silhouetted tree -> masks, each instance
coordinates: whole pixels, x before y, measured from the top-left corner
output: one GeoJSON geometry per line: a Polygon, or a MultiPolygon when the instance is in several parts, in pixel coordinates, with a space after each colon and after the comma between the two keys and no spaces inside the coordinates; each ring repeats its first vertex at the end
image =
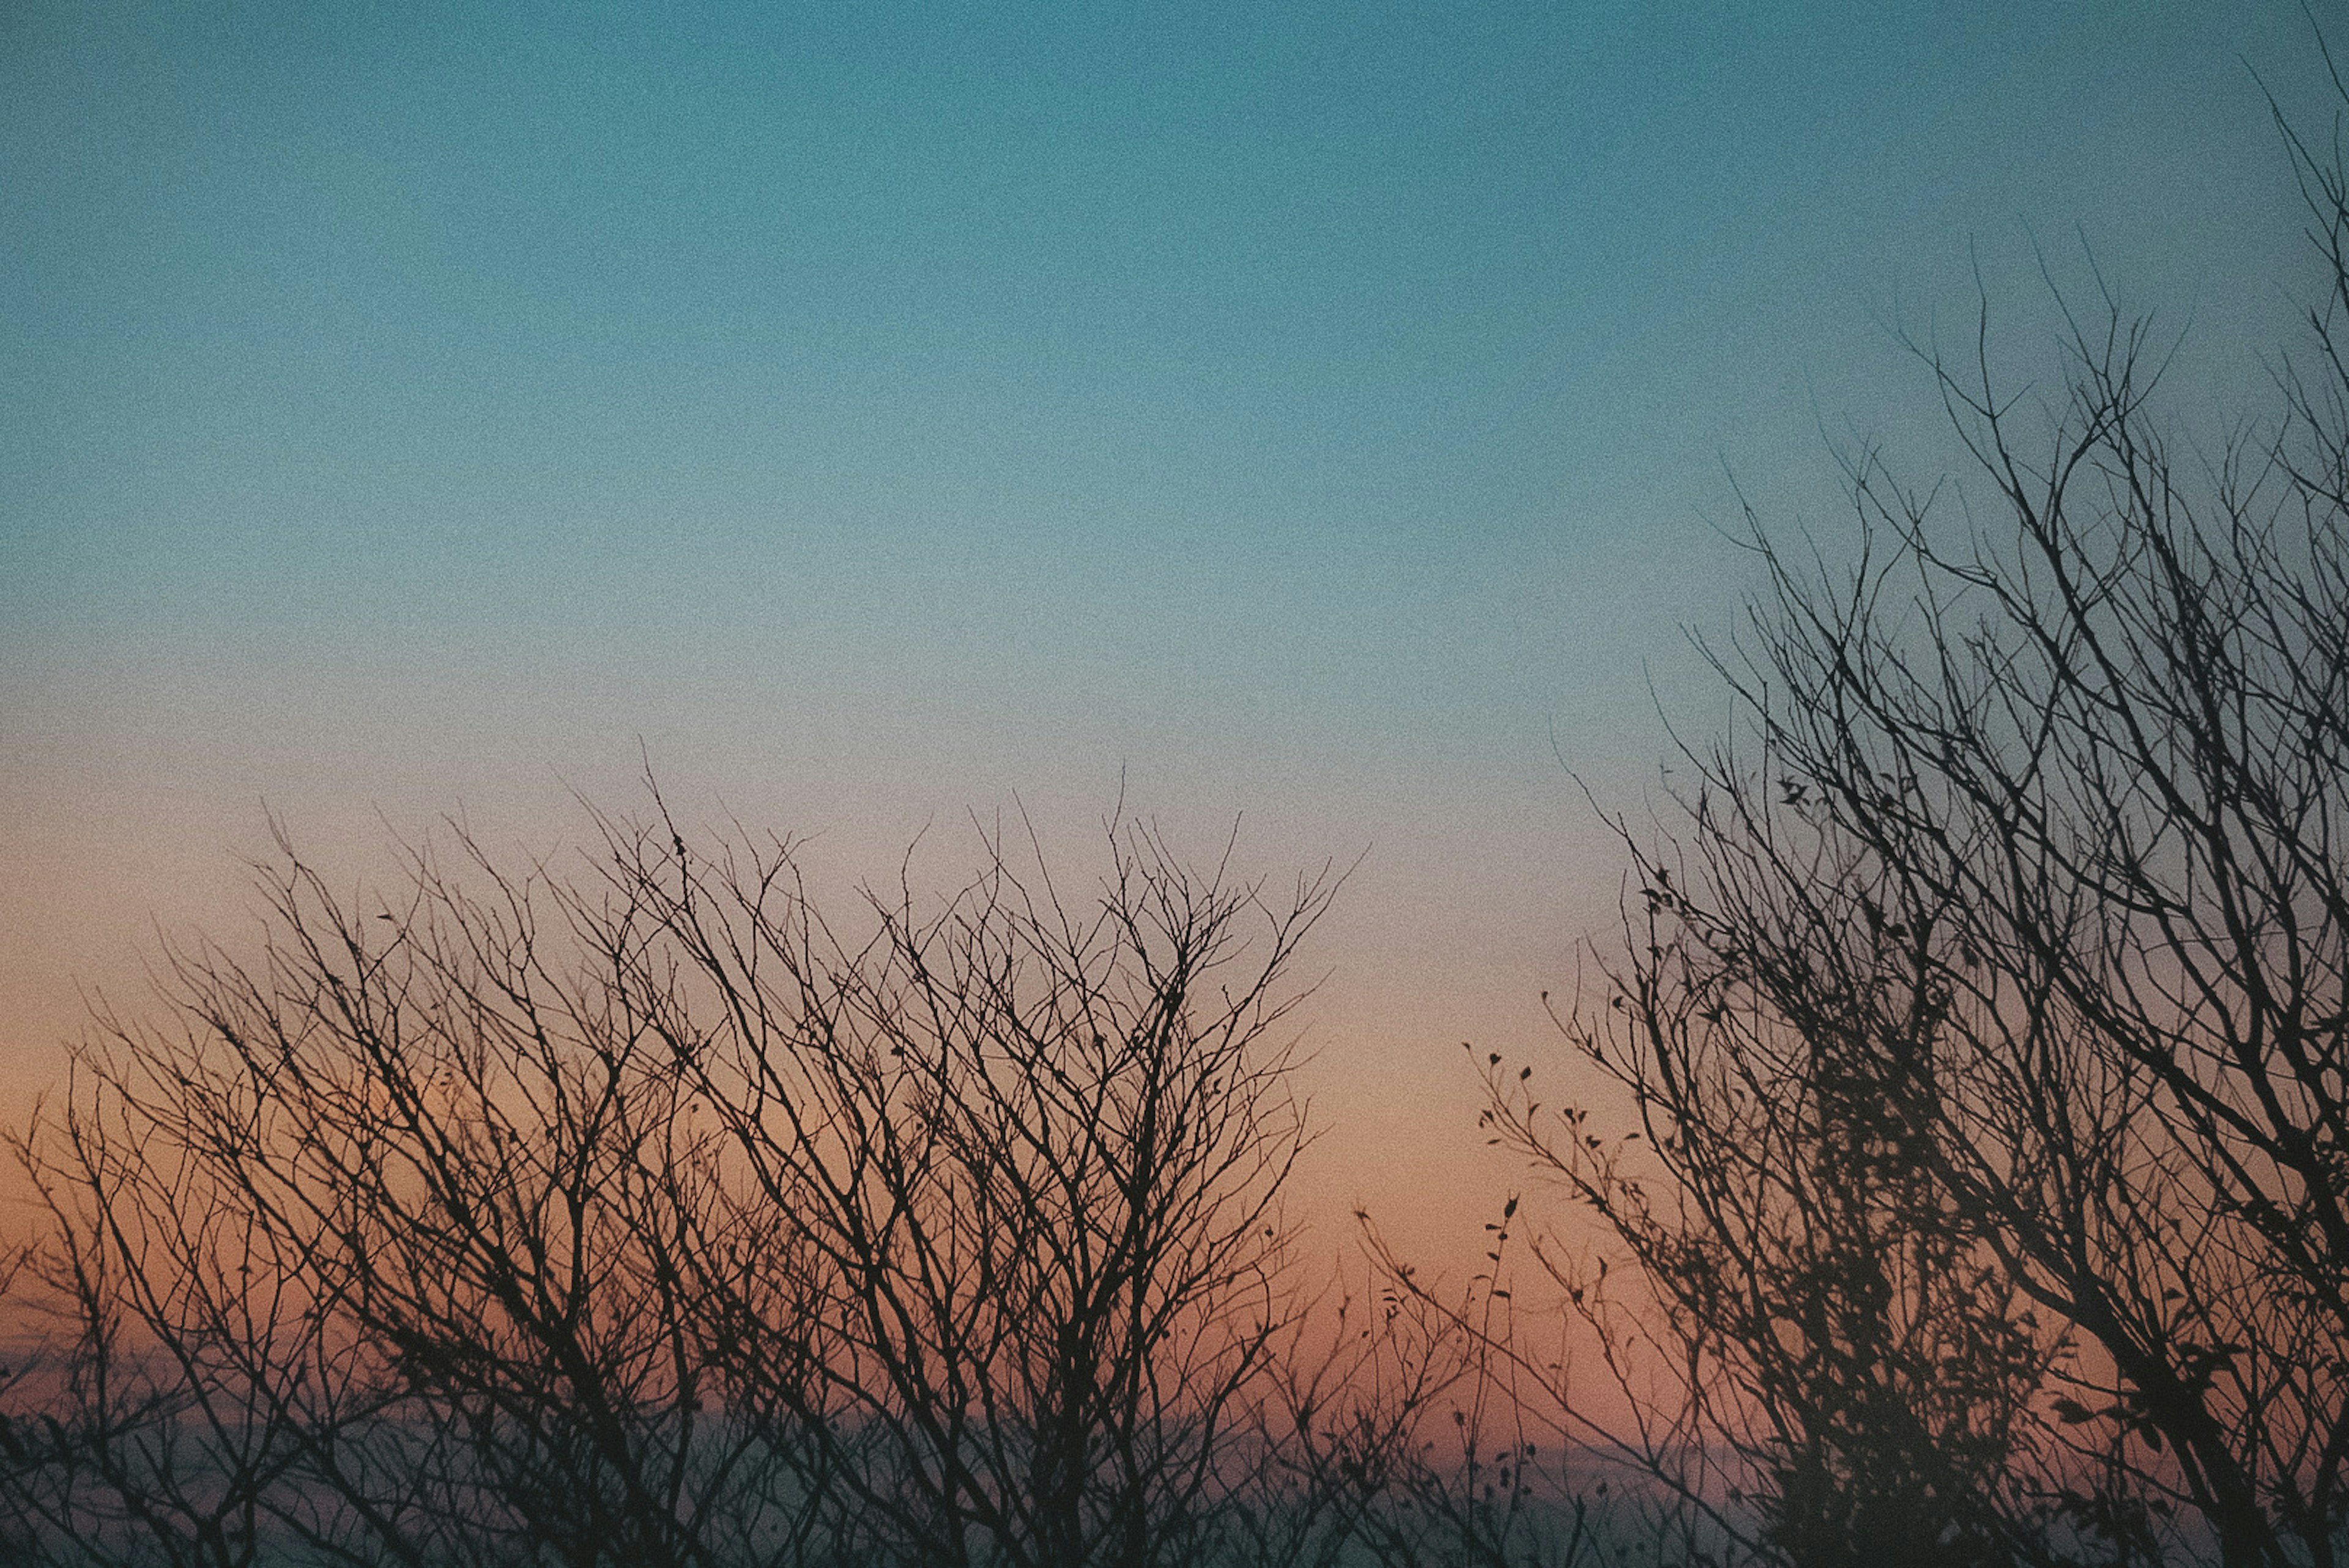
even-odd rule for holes
{"type": "Polygon", "coordinates": [[[1299,1308],[1279,1192],[1307,1138],[1284,1021],[1300,994],[1284,985],[1298,944],[1336,887],[1331,878],[1303,882],[1277,904],[1222,866],[1194,873],[1140,827],[1112,832],[1111,872],[1092,897],[1069,899],[1034,860],[1024,872],[994,843],[985,876],[940,906],[925,909],[906,886],[870,900],[871,930],[851,941],[828,925],[799,887],[787,843],[738,844],[718,858],[694,853],[666,818],[642,826],[606,821],[612,887],[659,933],[631,953],[617,988],[687,1072],[741,1178],[725,1188],[730,1207],[695,1247],[697,1295],[723,1313],[738,1346],[786,1347],[780,1361],[746,1354],[729,1365],[745,1399],[819,1437],[874,1559],[1054,1565],[1197,1562],[1230,1498],[1251,1389],[1266,1377],[1299,1308]],[[755,1284],[771,1271],[736,1262],[740,1245],[780,1252],[815,1305],[781,1323],[755,1284]]]}
{"type": "Polygon", "coordinates": [[[109,1561],[114,1536],[91,1540],[90,1522],[108,1518],[174,1560],[246,1562],[295,1547],[355,1561],[679,1563],[714,1561],[736,1535],[783,1533],[768,1470],[792,1459],[718,1407],[678,1244],[716,1180],[664,1043],[631,1015],[580,937],[591,910],[541,876],[508,877],[475,857],[472,892],[418,853],[398,901],[354,908],[284,845],[262,874],[274,919],[268,947],[251,964],[208,947],[176,957],[169,1026],[109,1020],[60,1111],[21,1146],[54,1220],[45,1256],[69,1326],[50,1409],[68,1436],[51,1533],[109,1561]]]}
{"type": "Polygon", "coordinates": [[[16,1140],[48,1222],[10,1292],[22,1342],[0,1377],[0,1544],[35,1563],[1336,1563],[1382,1496],[1448,1350],[1407,1314],[1314,1313],[1294,1270],[1281,1191],[1309,1134],[1294,1085],[1293,959],[1337,883],[1326,873],[1276,902],[1222,863],[1195,872],[1143,828],[1112,827],[1107,877],[1077,897],[989,837],[984,873],[949,898],[870,894],[844,934],[806,895],[789,841],[747,834],[692,847],[657,797],[647,822],[595,815],[602,842],[575,876],[503,869],[460,833],[453,870],[430,847],[409,852],[392,895],[341,898],[286,841],[259,871],[271,920],[255,957],[205,944],[172,956],[161,1022],[104,1016],[60,1101],[16,1140]]]}
{"type": "Polygon", "coordinates": [[[1974,469],[1961,482],[1908,488],[1872,449],[1847,465],[1859,539],[1834,558],[1795,552],[1756,523],[1751,540],[1769,585],[1744,634],[1713,655],[1741,714],[1731,737],[1698,748],[1661,850],[1626,830],[1639,864],[1624,954],[1564,1020],[1582,1056],[1629,1091],[1639,1142],[1593,1131],[1604,1119],[1542,1113],[1515,1076],[1490,1079],[1496,1134],[1566,1181],[1641,1266],[1660,1312],[1633,1325],[1592,1316],[1616,1348],[1646,1333],[1682,1375],[1662,1453],[1738,1456],[1729,1484],[1756,1506],[1746,1550],[1784,1563],[1963,1562],[2211,1549],[2227,1564],[2334,1563],[2349,1542],[2349,373],[2336,339],[2349,300],[2349,199],[2340,158],[2285,131],[2328,273],[2310,362],[2282,361],[2281,408],[2199,462],[2164,428],[2147,330],[2110,305],[2071,321],[2063,396],[2035,403],[2003,387],[1982,331],[1966,359],[1924,355],[1974,469]]]}

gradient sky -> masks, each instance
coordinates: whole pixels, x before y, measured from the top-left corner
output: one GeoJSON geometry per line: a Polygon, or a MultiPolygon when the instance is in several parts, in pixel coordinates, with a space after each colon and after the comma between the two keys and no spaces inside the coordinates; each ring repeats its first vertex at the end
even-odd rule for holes
{"type": "Polygon", "coordinates": [[[0,9],[0,1098],[20,1109],[53,1076],[88,984],[133,998],[157,933],[233,926],[266,802],[309,843],[366,848],[459,808],[493,841],[551,844],[575,822],[568,790],[627,804],[640,742],[686,809],[813,831],[843,876],[875,870],[921,826],[1021,800],[1056,835],[1095,820],[1118,790],[1205,848],[1236,812],[1259,866],[1370,853],[1321,949],[1322,1191],[1400,1209],[1463,1178],[1474,1144],[1457,1042],[1547,1048],[1537,994],[1570,980],[1575,944],[1611,905],[1620,872],[1567,770],[1631,807],[1666,747],[1655,701],[1698,730],[1714,718],[1681,628],[1728,625],[1747,583],[1725,521],[1733,473],[1776,517],[1837,523],[1823,427],[1931,444],[1926,385],[1891,335],[1970,322],[1972,254],[2005,320],[2041,319],[2033,243],[2075,282],[2084,240],[2124,300],[2189,324],[2188,392],[2224,404],[2317,278],[2253,67],[2292,108],[2324,112],[2306,20],[2296,5],[12,5],[0,9]]]}

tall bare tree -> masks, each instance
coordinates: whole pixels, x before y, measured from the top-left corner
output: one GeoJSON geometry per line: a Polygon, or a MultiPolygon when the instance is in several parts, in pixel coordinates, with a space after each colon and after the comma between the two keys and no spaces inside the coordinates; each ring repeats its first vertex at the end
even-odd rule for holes
{"type": "Polygon", "coordinates": [[[1661,847],[1628,830],[1639,863],[1624,954],[1567,1021],[1585,1057],[1630,1091],[1641,1144],[1539,1113],[1513,1077],[1491,1082],[1500,1134],[1565,1178],[1644,1266],[1698,1402],[1696,1431],[1744,1451],[1766,1507],[1753,1549],[1787,1562],[1885,1561],[1907,1528],[1899,1559],[2209,1549],[2226,1564],[2333,1564],[2349,1546],[2349,372],[2336,344],[2349,294],[2349,194],[2338,153],[2287,133],[2324,271],[2310,358],[2282,362],[2281,405],[2203,460],[2168,432],[2148,329],[2110,304],[2071,315],[2061,396],[2023,397],[1993,367],[1987,317],[1970,354],[1924,357],[1973,466],[1961,480],[1911,488],[1872,449],[1848,464],[1858,542],[1830,556],[1792,550],[1756,523],[1752,544],[1769,584],[1744,634],[1713,655],[1741,715],[1730,738],[1699,748],[1661,847]]]}

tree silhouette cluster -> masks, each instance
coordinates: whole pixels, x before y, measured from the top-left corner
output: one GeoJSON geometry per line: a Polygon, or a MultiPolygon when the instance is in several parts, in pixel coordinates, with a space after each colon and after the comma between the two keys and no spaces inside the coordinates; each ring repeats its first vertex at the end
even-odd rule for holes
{"type": "Polygon", "coordinates": [[[1530,1064],[1487,1062],[1487,1127],[1577,1198],[1612,1245],[1539,1251],[1630,1421],[1577,1415],[1562,1374],[1547,1378],[1547,1408],[1694,1509],[1706,1527],[1690,1556],[1794,1564],[2206,1562],[2328,1566],[2349,1555],[2349,191],[2339,150],[2302,140],[2280,117],[2327,282],[2306,318],[2313,351],[2274,361],[2279,407],[2200,451],[2164,423],[2149,331],[2111,305],[2066,316],[2064,378],[2055,393],[2006,385],[1994,368],[1986,313],[1969,353],[1920,349],[1971,467],[1954,480],[1909,486],[1874,449],[1847,460],[1854,544],[1796,551],[1745,514],[1765,585],[1740,634],[1706,651],[1739,716],[1724,736],[1682,748],[1681,780],[1654,830],[1615,819],[1632,863],[1621,944],[1559,1016],[1580,1060],[1619,1095],[1617,1112],[1542,1107],[1530,1064]]]}
{"type": "Polygon", "coordinates": [[[1427,1431],[1475,1387],[1490,1354],[1404,1291],[1339,1296],[1299,1273],[1282,1190],[1309,1133],[1295,1082],[1293,960],[1339,879],[1305,877],[1278,899],[1228,865],[1188,866],[1151,830],[1112,823],[1104,874],[1080,898],[990,835],[984,872],[949,898],[925,901],[905,877],[836,924],[806,892],[791,841],[747,834],[691,844],[657,793],[647,820],[596,814],[597,847],[578,875],[506,871],[465,836],[411,851],[392,896],[343,897],[285,841],[259,870],[271,917],[257,957],[206,946],[173,956],[167,1023],[103,1017],[62,1099],[16,1139],[47,1224],[6,1274],[12,1353],[0,1380],[0,1559],[54,1564],[1110,1564],[1411,1563],[1532,1522],[1523,1478],[1501,1500],[1459,1490],[1427,1431]]]}
{"type": "Polygon", "coordinates": [[[1311,1130],[1297,1088],[1294,965],[1338,879],[1307,876],[1281,895],[1112,821],[1102,873],[1079,893],[994,836],[978,878],[935,901],[903,876],[836,923],[806,891],[789,840],[688,837],[657,795],[642,820],[603,814],[579,872],[510,871],[462,836],[410,851],[394,897],[343,898],[286,842],[262,871],[272,918],[257,957],[206,945],[173,959],[162,1021],[105,1017],[62,1097],[16,1140],[45,1222],[0,1268],[12,1346],[0,1371],[0,1556],[30,1563],[738,1565],[1678,1564],[2328,1568],[2349,1558],[2349,181],[2340,150],[2283,129],[2327,279],[2302,354],[2276,360],[2277,407],[2202,452],[2165,423],[2150,334],[2105,299],[2067,319],[2061,387],[2010,388],[1982,326],[1969,352],[1920,351],[1971,468],[1954,481],[1911,486],[1872,448],[1848,458],[1851,547],[1797,551],[1746,514],[1764,586],[1740,634],[1707,649],[1738,717],[1694,744],[1660,823],[1614,822],[1631,861],[1621,937],[1555,1013],[1580,1069],[1578,1103],[1544,1106],[1534,1064],[1485,1056],[1485,1129],[1573,1202],[1578,1226],[1502,1212],[1465,1287],[1427,1279],[1366,1227],[1368,1271],[1353,1291],[1315,1289],[1282,1202],[1311,1130]]]}

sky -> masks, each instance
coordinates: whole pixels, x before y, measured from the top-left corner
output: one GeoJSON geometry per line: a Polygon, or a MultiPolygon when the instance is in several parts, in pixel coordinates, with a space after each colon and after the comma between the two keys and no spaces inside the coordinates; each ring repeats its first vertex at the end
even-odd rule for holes
{"type": "Polygon", "coordinates": [[[1511,1179],[1483,1161],[1461,1045],[1558,1056],[1539,994],[1572,986],[1579,944],[1605,932],[1623,873],[1599,812],[1647,809],[1676,727],[1701,736],[1724,711],[1686,639],[1733,624],[1751,575],[1727,534],[1743,492],[1776,525],[1837,537],[1833,441],[1880,437],[1925,472],[1947,459],[1926,376],[1899,338],[1967,343],[1981,296],[2028,374],[2056,284],[2112,290],[2186,335],[2176,396],[2215,418],[2252,397],[2317,276],[2261,87],[2320,129],[2329,113],[2307,14],[2287,5],[8,5],[0,14],[0,1106],[18,1116],[56,1079],[92,992],[137,1006],[164,940],[252,930],[243,859],[265,849],[269,811],[357,879],[385,866],[384,842],[456,812],[489,841],[542,852],[580,834],[577,797],[630,807],[647,758],[686,812],[808,832],[840,886],[1015,808],[1071,854],[1119,798],[1207,852],[1236,817],[1249,865],[1361,861],[1315,954],[1316,1213],[1371,1203],[1407,1239],[1432,1238],[1511,1179]]]}

